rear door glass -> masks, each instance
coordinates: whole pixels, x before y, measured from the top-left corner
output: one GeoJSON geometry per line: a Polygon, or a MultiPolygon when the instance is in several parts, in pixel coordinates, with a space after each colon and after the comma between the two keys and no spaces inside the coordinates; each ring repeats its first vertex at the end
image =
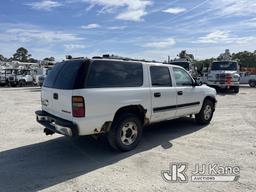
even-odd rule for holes
{"type": "Polygon", "coordinates": [[[153,88],[154,87],[168,87],[172,86],[171,78],[170,76],[170,72],[168,67],[152,66],[150,68],[151,79],[153,88]]]}
{"type": "Polygon", "coordinates": [[[100,61],[96,60],[91,65],[91,67],[87,81],[87,86],[85,87],[92,88],[99,88],[120,87],[139,87],[143,85],[143,73],[142,64],[140,63],[128,62],[112,61],[108,61],[104,60],[100,61]]]}

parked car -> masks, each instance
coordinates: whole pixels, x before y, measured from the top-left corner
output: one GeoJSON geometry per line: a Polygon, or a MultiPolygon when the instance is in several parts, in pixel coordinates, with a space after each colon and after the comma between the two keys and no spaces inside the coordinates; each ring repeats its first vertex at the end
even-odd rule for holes
{"type": "Polygon", "coordinates": [[[5,68],[7,69],[3,69],[1,73],[1,85],[6,85],[12,87],[20,86],[21,87],[29,85],[32,85],[33,80],[31,74],[30,75],[30,70],[19,69],[13,68],[5,68]]]}
{"type": "Polygon", "coordinates": [[[33,85],[33,79],[31,73],[31,71],[29,70],[17,70],[16,74],[16,78],[17,84],[19,87],[22,87],[30,85],[30,86],[33,85]]]}
{"type": "Polygon", "coordinates": [[[16,73],[17,71],[15,69],[11,68],[5,68],[3,69],[2,69],[0,77],[1,79],[1,86],[8,86],[15,87],[17,85],[16,78],[16,73]]]}
{"type": "Polygon", "coordinates": [[[197,122],[201,124],[209,124],[213,116],[215,110],[216,98],[216,93],[215,89],[202,85],[197,84],[186,70],[179,66],[169,65],[158,63],[121,59],[114,59],[102,57],[96,57],[92,59],[72,59],[56,64],[44,82],[42,89],[41,98],[42,110],[36,112],[37,121],[45,127],[44,131],[46,135],[57,133],[69,136],[76,136],[106,134],[110,145],[114,148],[123,151],[128,151],[134,149],[138,144],[142,137],[143,127],[152,123],[183,117],[183,116],[194,115],[197,122]]]}

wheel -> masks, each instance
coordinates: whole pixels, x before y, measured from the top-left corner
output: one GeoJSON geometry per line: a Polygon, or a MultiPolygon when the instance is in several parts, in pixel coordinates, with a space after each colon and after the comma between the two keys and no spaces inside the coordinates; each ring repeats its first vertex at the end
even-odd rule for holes
{"type": "Polygon", "coordinates": [[[212,119],[214,111],[214,104],[211,100],[207,99],[204,102],[202,107],[199,113],[195,115],[195,118],[198,123],[203,125],[205,124],[209,124],[212,119]]]}
{"type": "Polygon", "coordinates": [[[127,113],[125,113],[117,117],[115,121],[113,122],[112,127],[108,134],[108,139],[110,146],[117,150],[124,151],[129,151],[135,148],[136,148],[140,141],[142,136],[142,127],[141,122],[137,116],[133,114],[127,113]]]}
{"type": "Polygon", "coordinates": [[[14,83],[9,83],[9,87],[16,87],[16,84],[14,83]]]}
{"type": "Polygon", "coordinates": [[[233,88],[235,93],[239,93],[239,86],[237,86],[233,88]]]}
{"type": "Polygon", "coordinates": [[[19,83],[19,87],[23,87],[26,86],[26,82],[24,80],[20,80],[19,83]]]}
{"type": "Polygon", "coordinates": [[[254,81],[250,81],[249,83],[250,87],[255,87],[256,86],[256,82],[254,81]]]}

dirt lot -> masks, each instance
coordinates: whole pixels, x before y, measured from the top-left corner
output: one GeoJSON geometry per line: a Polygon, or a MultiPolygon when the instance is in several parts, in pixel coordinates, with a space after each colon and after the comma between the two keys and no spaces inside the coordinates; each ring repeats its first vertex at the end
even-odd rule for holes
{"type": "Polygon", "coordinates": [[[212,122],[209,126],[199,126],[189,119],[183,119],[157,124],[145,130],[143,139],[140,145],[136,150],[126,153],[118,153],[109,148],[104,140],[98,142],[90,138],[82,138],[76,141],[57,135],[47,137],[42,132],[42,127],[36,123],[34,111],[40,108],[40,88],[15,88],[11,89],[5,88],[0,89],[0,191],[6,192],[11,191],[117,191],[200,191],[208,192],[219,191],[243,192],[248,191],[256,191],[256,88],[243,87],[239,95],[227,94],[218,95],[218,106],[212,122]],[[215,163],[220,165],[241,166],[240,177],[237,182],[189,182],[185,184],[179,183],[166,183],[161,176],[161,170],[167,170],[170,162],[186,162],[189,166],[189,170],[194,168],[194,164],[215,163]]]}

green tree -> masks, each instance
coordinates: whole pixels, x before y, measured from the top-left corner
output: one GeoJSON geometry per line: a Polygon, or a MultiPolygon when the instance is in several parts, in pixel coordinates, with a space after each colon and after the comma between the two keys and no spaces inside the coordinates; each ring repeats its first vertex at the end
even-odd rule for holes
{"type": "Polygon", "coordinates": [[[0,56],[0,61],[6,61],[7,60],[1,53],[0,56]]]}
{"type": "Polygon", "coordinates": [[[234,60],[238,60],[241,67],[256,67],[256,52],[242,51],[244,52],[233,53],[232,55],[232,59],[234,60]]]}
{"type": "Polygon", "coordinates": [[[47,57],[42,60],[47,61],[55,61],[55,58],[53,57],[48,57],[50,58],[47,57]]]}
{"type": "Polygon", "coordinates": [[[19,48],[18,48],[15,54],[13,54],[13,60],[19,61],[22,62],[28,62],[28,61],[31,56],[32,55],[28,53],[28,50],[23,47],[19,48]]]}
{"type": "Polygon", "coordinates": [[[38,60],[33,58],[29,58],[28,61],[30,63],[37,63],[38,61],[38,60]]]}

